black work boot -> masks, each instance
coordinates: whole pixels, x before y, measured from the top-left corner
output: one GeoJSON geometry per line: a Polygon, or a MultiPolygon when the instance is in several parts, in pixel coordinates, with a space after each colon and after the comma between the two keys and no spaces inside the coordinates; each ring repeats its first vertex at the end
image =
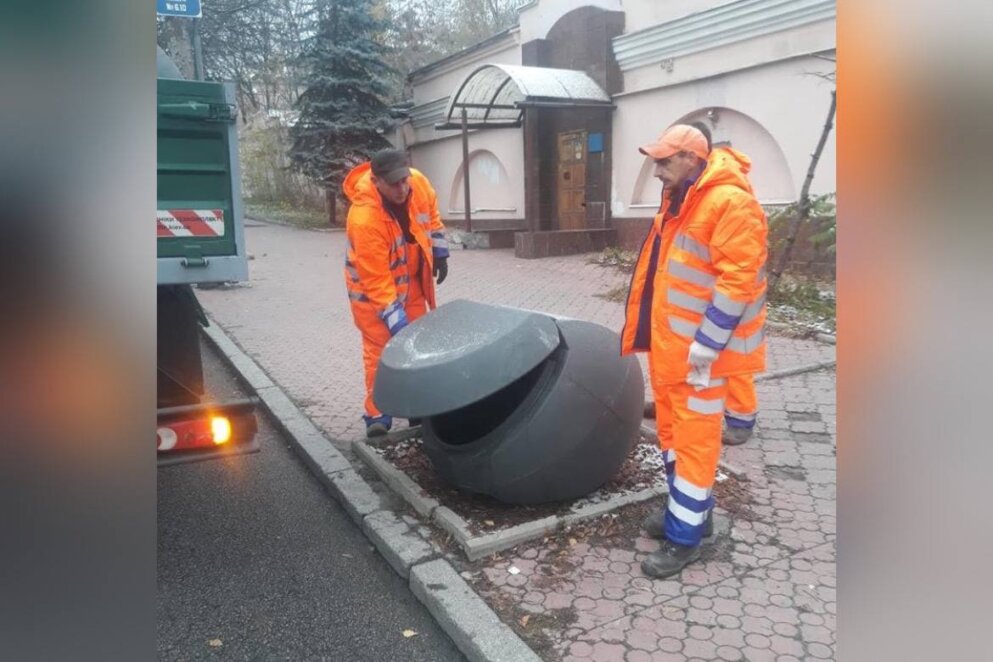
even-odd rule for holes
{"type": "Polygon", "coordinates": [[[409,418],[408,421],[408,427],[414,427],[419,426],[423,423],[421,418],[409,418]]]}
{"type": "MultiPolygon", "coordinates": [[[[650,538],[661,539],[664,537],[664,522],[667,504],[666,501],[661,509],[661,513],[657,512],[651,514],[643,520],[641,527],[650,538]]],[[[708,538],[713,537],[713,509],[708,512],[704,525],[703,537],[708,538]]]]}
{"type": "Polygon", "coordinates": [[[746,443],[750,438],[752,436],[753,428],[738,428],[729,426],[724,432],[722,436],[722,444],[729,446],[736,446],[746,443]]]}
{"type": "Polygon", "coordinates": [[[680,545],[664,539],[659,550],[650,554],[640,565],[645,575],[656,578],[665,578],[679,573],[684,567],[698,559],[700,555],[700,546],[691,547],[680,545]]]}
{"type": "Polygon", "coordinates": [[[389,429],[383,422],[374,422],[366,426],[366,434],[367,438],[376,438],[388,435],[389,429]]]}

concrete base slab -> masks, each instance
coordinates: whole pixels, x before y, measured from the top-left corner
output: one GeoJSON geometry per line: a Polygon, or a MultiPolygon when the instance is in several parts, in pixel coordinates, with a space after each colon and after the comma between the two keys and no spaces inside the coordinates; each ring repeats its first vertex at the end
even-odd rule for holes
{"type": "Polygon", "coordinates": [[[451,230],[447,233],[449,242],[454,245],[458,245],[467,250],[478,249],[486,249],[490,248],[489,234],[484,232],[469,232],[457,229],[451,230]]]}

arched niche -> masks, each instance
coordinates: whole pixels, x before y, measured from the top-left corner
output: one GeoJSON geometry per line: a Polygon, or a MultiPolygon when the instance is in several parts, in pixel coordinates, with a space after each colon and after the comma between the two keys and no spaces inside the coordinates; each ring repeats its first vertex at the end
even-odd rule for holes
{"type": "MultiPolygon", "coordinates": [[[[672,124],[701,122],[710,128],[714,146],[729,145],[745,154],[751,161],[751,169],[748,175],[758,199],[764,204],[772,204],[794,202],[796,194],[793,177],[782,149],[769,131],[752,117],[733,109],[724,107],[708,107],[698,109],[679,118],[672,124]]],[[[632,205],[659,204],[661,185],[652,175],[653,165],[652,159],[645,157],[635,183],[632,199],[632,205]]]]}
{"type": "MultiPolygon", "coordinates": [[[[469,166],[472,208],[483,210],[500,210],[505,214],[513,213],[509,210],[515,207],[515,197],[506,168],[500,159],[492,151],[481,149],[469,153],[469,166]]],[[[464,166],[460,164],[453,178],[450,194],[450,205],[453,210],[464,210],[464,166]]]]}

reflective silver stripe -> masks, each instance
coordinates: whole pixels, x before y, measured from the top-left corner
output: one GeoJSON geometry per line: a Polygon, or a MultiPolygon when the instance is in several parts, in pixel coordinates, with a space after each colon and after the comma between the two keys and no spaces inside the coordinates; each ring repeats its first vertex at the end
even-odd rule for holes
{"type": "Polygon", "coordinates": [[[748,414],[740,412],[727,408],[725,410],[725,415],[744,421],[747,421],[751,422],[756,420],[757,414],[753,413],[748,414]]]}
{"type": "Polygon", "coordinates": [[[359,282],[360,280],[359,274],[356,268],[346,265],[346,270],[350,277],[354,282],[359,282]]]}
{"type": "Polygon", "coordinates": [[[723,414],[725,398],[706,400],[690,396],[687,401],[688,410],[705,415],[723,414]]]}
{"type": "Polygon", "coordinates": [[[715,378],[711,379],[708,385],[708,388],[725,385],[723,384],[727,383],[725,378],[715,378]]]}
{"type": "Polygon", "coordinates": [[[739,302],[731,299],[719,291],[715,291],[713,301],[713,305],[722,312],[733,317],[741,317],[746,307],[746,303],[739,302]]]}
{"type": "Polygon", "coordinates": [[[709,304],[706,300],[690,295],[674,288],[669,288],[667,292],[667,300],[671,303],[691,311],[703,314],[706,310],[709,304]]]}
{"type": "Polygon", "coordinates": [[[405,244],[404,238],[401,236],[396,239],[393,243],[393,247],[398,249],[404,246],[405,244]]]}
{"type": "Polygon", "coordinates": [[[409,275],[403,275],[396,278],[395,281],[396,284],[404,284],[409,282],[409,275]]]}
{"type": "Polygon", "coordinates": [[[348,299],[355,301],[368,302],[369,300],[367,296],[363,293],[348,291],[348,299]]]}
{"type": "Polygon", "coordinates": [[[760,283],[765,280],[766,280],[767,276],[767,271],[766,266],[764,263],[758,272],[755,283],[760,283]]]}
{"type": "Polygon", "coordinates": [[[691,339],[695,336],[698,326],[692,322],[679,317],[670,315],[668,318],[670,329],[677,334],[691,339]]]}
{"type": "Polygon", "coordinates": [[[443,238],[432,238],[432,246],[436,248],[447,248],[448,244],[447,240],[443,238]]]}
{"type": "Polygon", "coordinates": [[[389,327],[393,327],[400,321],[400,317],[401,311],[398,309],[389,314],[386,319],[386,322],[389,327]]]}
{"type": "Polygon", "coordinates": [[[704,501],[710,497],[711,493],[710,489],[703,488],[693,484],[681,476],[677,475],[674,479],[674,487],[687,496],[699,501],[704,501]]]}
{"type": "Polygon", "coordinates": [[[385,320],[386,319],[400,308],[402,304],[399,299],[382,310],[380,317],[385,320]]]}
{"type": "Polygon", "coordinates": [[[705,520],[707,512],[697,513],[677,503],[675,499],[671,498],[668,501],[668,509],[675,517],[689,525],[694,526],[700,526],[705,520]]]}
{"type": "Polygon", "coordinates": [[[716,325],[709,318],[705,317],[704,318],[699,331],[719,345],[725,345],[731,337],[733,331],[728,329],[724,329],[716,325]]]}
{"type": "Polygon", "coordinates": [[[667,268],[668,273],[683,280],[705,287],[713,287],[717,277],[684,264],[674,259],[670,259],[667,268]]]}
{"type": "Polygon", "coordinates": [[[422,224],[428,224],[430,221],[430,215],[426,213],[417,213],[417,221],[422,224]]]}
{"type": "Polygon", "coordinates": [[[758,348],[764,339],[764,327],[755,333],[744,338],[738,337],[732,337],[725,348],[738,353],[746,354],[751,352],[758,348]]]}
{"type": "Polygon", "coordinates": [[[676,247],[688,252],[709,263],[711,259],[709,248],[686,234],[677,234],[674,241],[676,247]]]}
{"type": "Polygon", "coordinates": [[[676,452],[673,450],[662,450],[663,459],[664,463],[668,464],[676,462],[676,452]]]}
{"type": "Polygon", "coordinates": [[[759,299],[754,302],[747,305],[742,316],[741,322],[744,323],[755,319],[762,311],[765,305],[766,300],[766,296],[764,293],[759,299]]]}

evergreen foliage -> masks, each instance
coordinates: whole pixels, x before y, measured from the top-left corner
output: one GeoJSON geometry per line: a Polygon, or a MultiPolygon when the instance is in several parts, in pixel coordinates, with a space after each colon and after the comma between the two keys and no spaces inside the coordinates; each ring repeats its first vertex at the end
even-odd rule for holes
{"type": "Polygon", "coordinates": [[[390,96],[393,71],[385,62],[389,50],[378,40],[385,30],[384,21],[378,17],[373,0],[324,0],[313,7],[315,31],[307,37],[301,57],[302,91],[294,106],[300,115],[291,130],[292,145],[290,155],[292,166],[312,179],[336,191],[349,170],[372,153],[390,145],[382,132],[390,126],[390,115],[386,99],[390,96]]]}

